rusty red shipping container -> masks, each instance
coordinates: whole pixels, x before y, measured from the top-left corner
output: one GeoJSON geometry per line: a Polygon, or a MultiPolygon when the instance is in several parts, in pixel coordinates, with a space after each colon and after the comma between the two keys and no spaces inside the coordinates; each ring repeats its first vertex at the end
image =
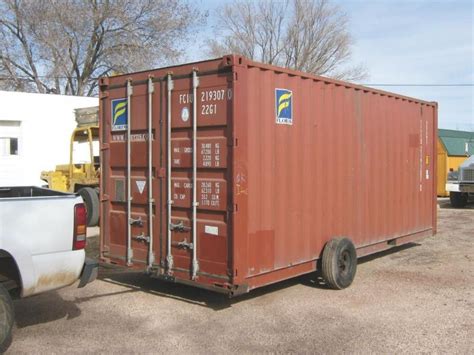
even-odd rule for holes
{"type": "Polygon", "coordinates": [[[329,284],[336,288],[348,287],[355,273],[355,249],[358,257],[403,244],[436,233],[436,156],[437,104],[251,61],[243,57],[230,55],[218,59],[100,79],[101,156],[101,257],[103,261],[146,270],[150,275],[236,295],[267,284],[314,271],[320,266],[329,284]]]}

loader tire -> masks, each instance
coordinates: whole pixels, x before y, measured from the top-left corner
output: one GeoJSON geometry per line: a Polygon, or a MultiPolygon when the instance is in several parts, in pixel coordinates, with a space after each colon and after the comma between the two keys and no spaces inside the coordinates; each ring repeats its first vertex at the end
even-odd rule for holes
{"type": "Polygon", "coordinates": [[[9,293],[4,286],[0,284],[0,353],[3,353],[7,349],[11,342],[12,330],[14,322],[14,308],[12,300],[9,293]]]}
{"type": "Polygon", "coordinates": [[[87,224],[89,227],[96,226],[99,220],[99,200],[98,195],[94,188],[87,187],[79,189],[78,194],[83,198],[87,213],[87,224]]]}
{"type": "Polygon", "coordinates": [[[331,288],[336,289],[343,289],[351,285],[355,277],[357,266],[357,257],[356,250],[352,242],[346,238],[336,238],[329,241],[324,247],[321,266],[322,266],[322,276],[331,288]]]}

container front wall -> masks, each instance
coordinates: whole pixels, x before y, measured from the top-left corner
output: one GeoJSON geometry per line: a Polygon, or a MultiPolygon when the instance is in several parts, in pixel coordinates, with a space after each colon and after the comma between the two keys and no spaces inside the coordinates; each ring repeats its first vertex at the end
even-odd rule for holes
{"type": "Polygon", "coordinates": [[[192,279],[193,247],[196,251],[199,268],[196,278],[197,282],[208,284],[227,284],[229,280],[230,207],[232,202],[230,194],[231,149],[232,75],[231,70],[219,60],[104,79],[101,83],[101,103],[100,107],[101,123],[102,176],[101,193],[101,253],[103,260],[142,269],[172,278],[187,280],[192,279]],[[193,103],[194,99],[192,74],[195,68],[199,82],[196,95],[197,103],[196,158],[197,180],[193,182],[193,103]],[[130,152],[130,188],[131,204],[130,221],[127,216],[127,156],[130,152]],[[196,185],[196,240],[193,239],[193,189],[196,185]],[[148,117],[151,108],[151,182],[148,175],[150,153],[148,152],[150,139],[148,117]],[[128,78],[134,91],[128,101],[126,86],[128,78]],[[131,124],[129,153],[127,147],[127,124],[131,124]],[[170,191],[167,190],[168,178],[168,162],[171,171],[170,191]],[[171,116],[171,134],[168,136],[168,112],[171,116]],[[170,224],[167,211],[168,202],[172,203],[170,224]],[[127,227],[131,222],[131,227],[129,253],[127,227]],[[151,187],[152,213],[148,213],[151,187]],[[167,73],[171,73],[172,84],[168,86],[167,73]],[[150,95],[149,77],[153,84],[153,91],[150,95]],[[168,141],[170,141],[170,158],[168,161],[168,141]],[[148,238],[152,235],[152,248],[148,238]],[[170,248],[167,239],[171,237],[170,248]],[[168,107],[168,97],[172,103],[168,107]]]}
{"type": "Polygon", "coordinates": [[[236,99],[240,103],[235,114],[235,135],[239,143],[234,149],[234,190],[236,207],[235,220],[235,235],[237,246],[233,256],[238,259],[234,273],[243,277],[239,279],[253,287],[272,281],[262,277],[270,271],[304,265],[319,258],[326,242],[334,237],[343,236],[352,239],[358,248],[401,237],[422,233],[431,234],[435,231],[436,145],[436,108],[434,104],[421,103],[402,98],[276,71],[269,67],[250,63],[247,67],[237,68],[240,74],[236,83],[236,99]],[[292,108],[282,123],[278,110],[286,106],[292,108]],[[286,93],[291,96],[287,106],[280,96],[286,93]]]}

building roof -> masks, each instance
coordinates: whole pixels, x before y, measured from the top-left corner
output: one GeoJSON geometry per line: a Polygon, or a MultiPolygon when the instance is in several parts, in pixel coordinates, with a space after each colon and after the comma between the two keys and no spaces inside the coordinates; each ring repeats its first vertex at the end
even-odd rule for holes
{"type": "Polygon", "coordinates": [[[474,155],[474,132],[452,130],[446,129],[438,129],[438,135],[447,152],[449,156],[466,156],[466,143],[468,143],[468,155],[474,155]]]}

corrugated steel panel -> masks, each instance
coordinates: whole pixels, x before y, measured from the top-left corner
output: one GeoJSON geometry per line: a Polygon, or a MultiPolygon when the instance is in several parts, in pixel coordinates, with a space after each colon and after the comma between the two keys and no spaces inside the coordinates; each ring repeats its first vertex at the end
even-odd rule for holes
{"type": "Polygon", "coordinates": [[[133,267],[143,267],[147,262],[148,244],[136,236],[148,236],[147,189],[148,97],[152,97],[154,227],[153,250],[155,261],[149,268],[150,272],[188,282],[192,279],[192,250],[183,247],[193,241],[192,228],[192,72],[196,69],[199,80],[197,91],[197,257],[199,272],[192,282],[200,286],[219,287],[228,290],[249,289],[314,270],[326,242],[337,236],[352,238],[360,256],[436,232],[436,152],[437,108],[435,104],[372,89],[253,62],[239,56],[228,56],[215,60],[109,78],[101,79],[102,157],[102,200],[101,251],[104,260],[124,264],[127,256],[126,219],[126,136],[124,131],[113,131],[112,101],[126,97],[126,81],[130,79],[133,86],[131,101],[131,212],[133,219],[142,218],[143,225],[132,225],[133,267]],[[172,223],[181,226],[172,232],[173,270],[167,269],[167,201],[171,198],[173,202],[171,215],[172,223]],[[171,195],[166,194],[167,158],[166,117],[171,107],[171,195]],[[174,81],[170,107],[167,107],[167,76],[170,72],[174,81]],[[148,96],[147,80],[154,81],[154,92],[148,96]]]}

